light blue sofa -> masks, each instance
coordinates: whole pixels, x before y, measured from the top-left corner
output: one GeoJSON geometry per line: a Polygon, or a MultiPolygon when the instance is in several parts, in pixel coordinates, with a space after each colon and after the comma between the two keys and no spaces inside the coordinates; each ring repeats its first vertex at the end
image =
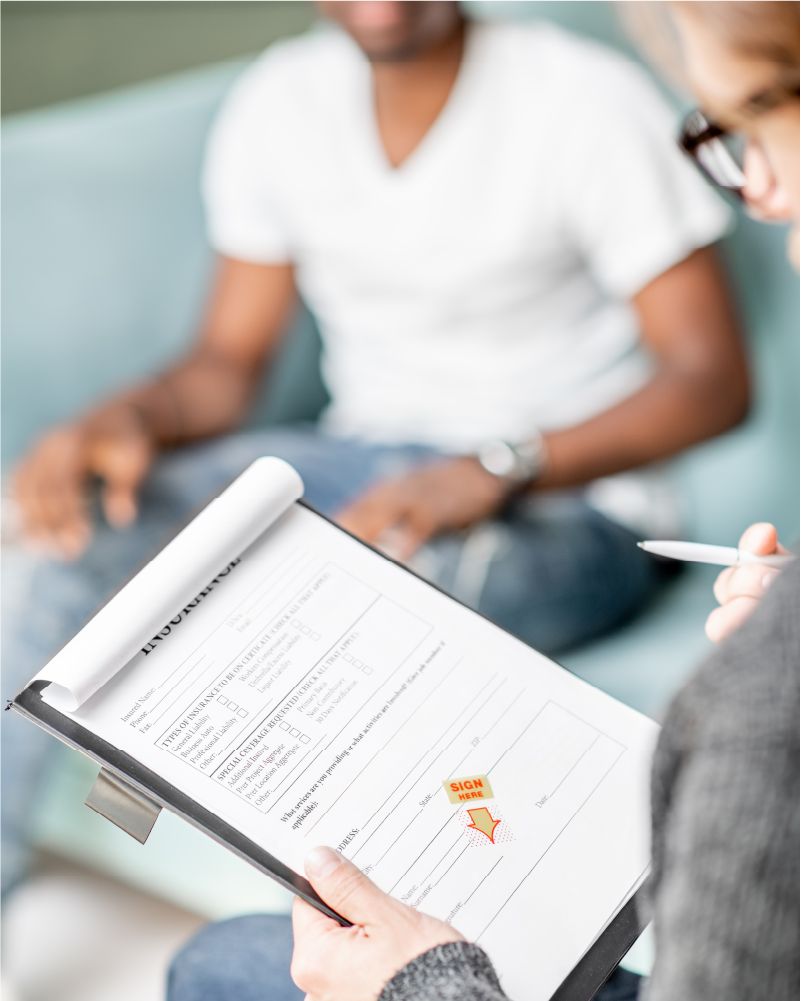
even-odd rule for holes
{"type": "MultiPolygon", "coordinates": [[[[7,119],[3,131],[3,444],[6,469],[40,431],[123,384],[158,369],[187,345],[201,311],[211,260],[204,234],[197,180],[204,138],[217,106],[242,64],[225,64],[111,95],[7,119]]],[[[783,233],[742,220],[724,250],[738,288],[755,371],[756,402],[748,422],[730,434],[689,451],[676,462],[675,473],[686,493],[692,536],[709,542],[734,543],[743,527],[756,519],[773,519],[786,539],[796,538],[798,525],[798,281],[784,261],[783,233]]],[[[175,818],[162,816],[146,846],[140,845],[81,805],[97,771],[81,756],[65,750],[58,758],[41,801],[38,834],[40,844],[209,917],[287,908],[287,896],[262,876],[175,818]]],[[[715,572],[700,567],[681,578],[637,621],[615,635],[564,658],[566,666],[642,711],[656,715],[707,647],[702,624],[713,603],[709,586],[715,572]]],[[[309,314],[300,313],[250,423],[282,423],[315,417],[326,398],[315,364],[319,345],[309,314]]],[[[605,3],[496,3],[471,5],[494,16],[544,16],[624,46],[605,3]]],[[[12,589],[20,561],[12,559],[5,584],[12,589]]]]}

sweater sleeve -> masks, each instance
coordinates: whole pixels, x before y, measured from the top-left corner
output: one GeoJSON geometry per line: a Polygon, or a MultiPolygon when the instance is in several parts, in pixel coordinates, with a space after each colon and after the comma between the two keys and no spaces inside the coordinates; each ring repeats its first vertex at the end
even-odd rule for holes
{"type": "Polygon", "coordinates": [[[482,949],[475,945],[463,942],[455,942],[437,946],[417,957],[397,973],[385,986],[378,1001],[506,1001],[506,996],[502,990],[496,973],[489,959],[482,949]]]}
{"type": "Polygon", "coordinates": [[[656,962],[646,995],[648,1001],[750,1001],[758,997],[782,1001],[798,998],[798,751],[798,567],[789,568],[748,623],[714,654],[677,698],[667,717],[656,755],[652,790],[654,818],[652,904],[656,935],[656,962]]]}

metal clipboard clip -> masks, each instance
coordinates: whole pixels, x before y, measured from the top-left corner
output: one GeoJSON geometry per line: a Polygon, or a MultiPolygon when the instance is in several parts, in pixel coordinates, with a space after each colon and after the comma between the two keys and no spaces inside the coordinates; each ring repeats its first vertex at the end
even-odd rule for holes
{"type": "Polygon", "coordinates": [[[159,805],[130,785],[109,772],[105,768],[101,768],[96,780],[85,801],[85,805],[107,819],[141,843],[145,843],[162,809],[159,805]]]}

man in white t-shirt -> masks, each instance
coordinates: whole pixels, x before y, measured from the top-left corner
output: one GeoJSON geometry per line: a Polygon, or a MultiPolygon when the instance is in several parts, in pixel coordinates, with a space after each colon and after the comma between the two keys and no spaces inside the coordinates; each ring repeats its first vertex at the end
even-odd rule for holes
{"type": "Polygon", "coordinates": [[[14,674],[30,675],[169,524],[261,453],[281,454],[300,470],[310,500],[357,534],[406,560],[534,645],[552,653],[607,630],[639,609],[658,581],[658,570],[625,528],[596,509],[615,507],[615,481],[597,480],[662,458],[735,424],[746,410],[747,376],[735,324],[711,245],[726,229],[728,213],[672,147],[673,120],[644,74],[617,54],[544,25],[467,25],[454,2],[382,3],[319,3],[321,11],[339,25],[272,47],[234,86],[210,137],[204,180],[210,239],[221,260],[201,334],[193,350],[172,369],[45,436],[19,467],[14,488],[29,536],[80,562],[45,569],[14,674]],[[317,319],[324,346],[322,367],[332,400],[317,427],[226,436],[243,421],[265,366],[279,344],[298,291],[317,319]],[[92,476],[104,481],[102,504],[108,525],[92,526],[84,497],[92,476]],[[158,458],[157,452],[212,437],[219,440],[158,458]]]}

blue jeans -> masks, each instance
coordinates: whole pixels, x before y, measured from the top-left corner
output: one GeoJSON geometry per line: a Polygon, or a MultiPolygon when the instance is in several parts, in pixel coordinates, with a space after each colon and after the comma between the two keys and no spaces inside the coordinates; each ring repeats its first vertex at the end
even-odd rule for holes
{"type": "MultiPolygon", "coordinates": [[[[282,916],[246,916],[210,925],[200,931],[178,954],[173,961],[168,976],[167,1001],[291,1001],[301,1001],[304,995],[293,983],[289,975],[293,938],[290,918],[282,916]]],[[[642,978],[619,967],[595,997],[595,1001],[636,1001],[642,978]]]]}
{"type": "MultiPolygon", "coordinates": [[[[46,562],[35,571],[21,615],[4,634],[2,699],[10,699],[88,619],[101,601],[110,595],[204,499],[227,483],[259,455],[275,454],[289,461],[302,475],[307,500],[325,514],[334,514],[373,483],[437,458],[437,453],[422,446],[381,446],[327,436],[312,427],[268,430],[240,434],[168,453],[160,458],[142,490],[139,519],[129,530],[112,530],[98,514],[93,544],[76,564],[46,562]]],[[[426,546],[416,561],[419,572],[538,649],[550,655],[596,637],[623,623],[643,606],[659,584],[658,564],[634,545],[634,536],[588,507],[577,493],[514,505],[497,518],[469,532],[442,536],[426,546]]],[[[25,874],[30,836],[30,818],[44,767],[55,740],[12,712],[2,714],[2,829],[3,893],[25,874]]]]}

